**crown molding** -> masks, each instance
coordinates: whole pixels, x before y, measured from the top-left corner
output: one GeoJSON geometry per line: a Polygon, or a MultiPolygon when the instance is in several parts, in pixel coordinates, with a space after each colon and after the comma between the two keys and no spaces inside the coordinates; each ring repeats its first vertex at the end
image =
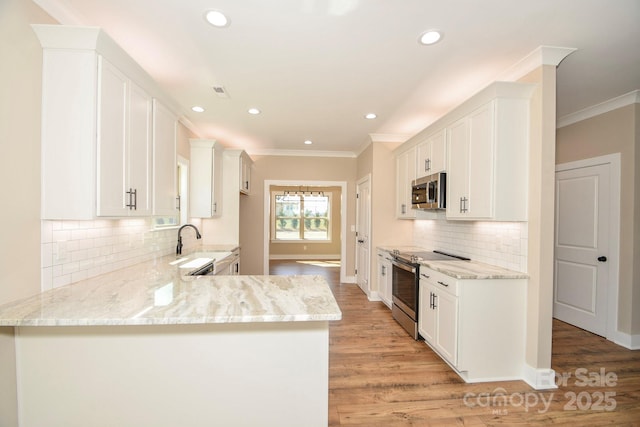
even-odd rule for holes
{"type": "Polygon", "coordinates": [[[637,103],[640,103],[640,90],[635,90],[625,94],[570,114],[560,117],[557,121],[557,128],[561,128],[605,113],[630,105],[637,103]]]}
{"type": "Polygon", "coordinates": [[[266,156],[278,156],[301,157],[327,157],[356,158],[357,156],[355,152],[349,151],[335,151],[307,150],[285,150],[275,149],[255,150],[247,149],[245,150],[249,155],[266,156]]]}
{"type": "Polygon", "coordinates": [[[558,66],[562,60],[577,50],[577,48],[549,46],[540,46],[533,51],[518,62],[505,71],[497,80],[508,81],[515,81],[528,74],[537,68],[543,65],[549,65],[558,66]]]}

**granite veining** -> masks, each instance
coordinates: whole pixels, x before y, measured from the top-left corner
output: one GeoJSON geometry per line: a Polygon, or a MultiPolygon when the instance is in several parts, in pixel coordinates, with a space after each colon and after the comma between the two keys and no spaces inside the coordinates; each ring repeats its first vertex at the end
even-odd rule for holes
{"type": "Polygon", "coordinates": [[[175,262],[176,256],[167,256],[38,294],[32,297],[0,306],[0,326],[149,325],[223,323],[264,322],[321,321],[341,320],[341,312],[326,280],[321,276],[271,276],[249,275],[209,276],[186,276],[175,262]]]}
{"type": "Polygon", "coordinates": [[[525,273],[515,271],[496,266],[486,264],[474,261],[464,261],[460,260],[444,261],[422,261],[421,264],[439,272],[458,279],[527,279],[529,276],[525,273]]]}
{"type": "MultiPolygon", "coordinates": [[[[526,279],[530,277],[525,273],[511,270],[501,267],[487,264],[475,261],[453,260],[424,260],[419,263],[439,272],[458,279],[526,279]]],[[[394,248],[403,251],[429,251],[420,247],[408,246],[381,246],[377,248],[391,253],[394,248]]]]}

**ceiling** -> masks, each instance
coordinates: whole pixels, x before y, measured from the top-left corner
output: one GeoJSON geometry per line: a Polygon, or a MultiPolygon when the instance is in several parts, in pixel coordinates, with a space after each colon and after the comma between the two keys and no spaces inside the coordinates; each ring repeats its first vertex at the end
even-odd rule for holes
{"type": "Polygon", "coordinates": [[[243,148],[250,153],[294,153],[352,155],[366,146],[372,134],[403,138],[416,134],[492,81],[540,46],[570,47],[578,49],[559,64],[557,76],[557,117],[562,117],[640,88],[640,0],[268,0],[33,0],[63,24],[99,26],[127,51],[176,102],[180,113],[200,137],[216,139],[228,147],[243,148]],[[216,28],[205,22],[204,13],[213,9],[224,12],[231,22],[226,28],[216,28]],[[423,31],[435,28],[445,34],[439,43],[427,47],[417,42],[423,31]],[[218,97],[212,86],[223,86],[228,98],[218,97]],[[206,108],[201,114],[190,110],[194,104],[206,108]],[[251,115],[246,112],[251,107],[260,108],[261,114],[251,115]],[[363,118],[370,111],[378,115],[373,121],[363,118]]]}

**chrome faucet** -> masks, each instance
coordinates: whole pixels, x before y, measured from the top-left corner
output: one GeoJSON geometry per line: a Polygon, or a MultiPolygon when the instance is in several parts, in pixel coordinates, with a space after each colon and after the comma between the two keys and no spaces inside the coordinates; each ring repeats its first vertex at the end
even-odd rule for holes
{"type": "Polygon", "coordinates": [[[179,228],[178,235],[178,241],[176,250],[176,254],[178,255],[182,253],[182,247],[183,247],[181,234],[182,230],[186,227],[190,227],[194,229],[196,233],[196,238],[199,239],[202,237],[197,227],[191,224],[185,224],[179,228]]]}

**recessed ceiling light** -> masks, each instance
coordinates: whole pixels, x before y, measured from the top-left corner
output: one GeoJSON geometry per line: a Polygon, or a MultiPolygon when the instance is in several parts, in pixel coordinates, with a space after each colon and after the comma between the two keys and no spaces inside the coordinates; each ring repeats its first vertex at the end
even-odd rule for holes
{"type": "Polygon", "coordinates": [[[306,145],[311,145],[313,142],[310,140],[305,140],[304,143],[306,145]]]}
{"type": "Polygon", "coordinates": [[[368,119],[373,119],[377,118],[377,115],[374,113],[369,113],[365,115],[365,118],[368,119]]]}
{"type": "Polygon", "coordinates": [[[205,13],[205,17],[208,22],[212,25],[216,27],[221,28],[227,27],[230,23],[229,19],[221,12],[217,10],[211,10],[205,13]]]}
{"type": "Polygon", "coordinates": [[[262,112],[257,108],[250,108],[248,111],[249,114],[256,115],[260,114],[262,112]]]}
{"type": "Polygon", "coordinates": [[[204,112],[206,110],[203,107],[199,106],[193,106],[192,109],[192,111],[200,113],[204,112]]]}
{"type": "Polygon", "coordinates": [[[435,30],[429,30],[425,32],[420,36],[419,40],[421,44],[427,45],[431,45],[436,43],[441,40],[443,35],[441,31],[437,30],[433,29],[435,30]]]}

